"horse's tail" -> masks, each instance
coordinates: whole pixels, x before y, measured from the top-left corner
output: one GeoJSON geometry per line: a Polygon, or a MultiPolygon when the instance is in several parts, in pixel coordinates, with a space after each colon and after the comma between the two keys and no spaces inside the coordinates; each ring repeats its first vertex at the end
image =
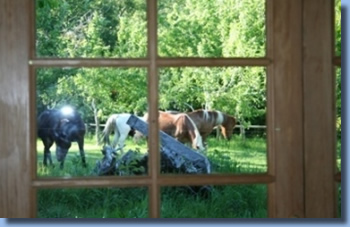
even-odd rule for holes
{"type": "Polygon", "coordinates": [[[205,149],[204,147],[202,138],[198,129],[196,125],[192,119],[186,114],[184,114],[188,122],[185,122],[187,126],[188,125],[192,125],[195,134],[195,138],[193,142],[192,141],[192,146],[195,147],[201,151],[204,151],[205,149]]]}
{"type": "Polygon", "coordinates": [[[99,141],[100,145],[102,143],[110,145],[110,143],[109,136],[112,131],[115,131],[116,124],[117,114],[112,114],[108,119],[105,125],[104,129],[102,133],[102,135],[99,141]]]}

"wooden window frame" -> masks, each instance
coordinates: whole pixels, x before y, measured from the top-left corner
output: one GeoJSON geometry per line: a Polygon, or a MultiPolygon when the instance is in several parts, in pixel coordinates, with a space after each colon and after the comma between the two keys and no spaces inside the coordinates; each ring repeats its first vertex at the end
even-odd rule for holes
{"type": "Polygon", "coordinates": [[[0,136],[0,143],[3,149],[0,154],[0,196],[0,217],[36,217],[37,207],[36,195],[39,188],[74,187],[134,187],[147,186],[149,191],[149,217],[160,218],[160,187],[167,186],[212,184],[217,185],[252,184],[266,184],[268,188],[268,217],[336,217],[336,182],[340,181],[340,175],[335,168],[335,132],[334,69],[334,65],[340,65],[342,59],[334,56],[334,34],[333,30],[334,4],[331,0],[266,0],[266,19],[267,41],[266,57],[260,58],[160,58],[157,53],[157,0],[147,0],[148,55],[144,58],[136,59],[69,59],[39,58],[35,57],[34,0],[5,0],[0,2],[0,21],[5,21],[0,27],[0,95],[5,102],[0,102],[0,123],[7,132],[0,136]],[[39,67],[66,67],[86,67],[145,67],[148,71],[148,98],[150,119],[149,130],[150,168],[148,176],[136,177],[109,177],[60,179],[37,179],[36,171],[35,69],[39,67]],[[267,125],[268,173],[247,175],[222,174],[193,176],[181,175],[172,176],[159,174],[159,141],[157,116],[158,110],[158,68],[163,67],[182,67],[185,66],[267,66],[267,125]],[[326,100],[326,105],[320,105],[319,99],[326,100]]]}

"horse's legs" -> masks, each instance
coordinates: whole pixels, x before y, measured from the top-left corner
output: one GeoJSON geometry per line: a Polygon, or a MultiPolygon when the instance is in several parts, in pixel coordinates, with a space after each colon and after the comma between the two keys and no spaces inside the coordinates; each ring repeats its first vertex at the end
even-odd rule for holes
{"type": "Polygon", "coordinates": [[[86,162],[84,148],[84,138],[81,138],[78,142],[79,150],[82,161],[83,167],[87,167],[86,162]]]}
{"type": "Polygon", "coordinates": [[[121,154],[125,153],[123,152],[123,148],[125,145],[125,141],[128,135],[130,130],[127,130],[122,133],[121,134],[119,139],[119,143],[118,145],[120,149],[121,147],[121,154]]]}
{"type": "Polygon", "coordinates": [[[43,139],[44,149],[44,154],[43,165],[46,166],[47,166],[47,159],[49,162],[51,166],[53,164],[51,156],[50,147],[52,146],[53,142],[54,141],[48,138],[46,138],[45,142],[43,139]]]}
{"type": "Polygon", "coordinates": [[[64,165],[64,161],[63,159],[60,163],[60,169],[63,170],[64,165]]]}
{"type": "Polygon", "coordinates": [[[120,134],[118,130],[115,130],[113,144],[112,142],[112,147],[115,148],[120,138],[120,134]]]}

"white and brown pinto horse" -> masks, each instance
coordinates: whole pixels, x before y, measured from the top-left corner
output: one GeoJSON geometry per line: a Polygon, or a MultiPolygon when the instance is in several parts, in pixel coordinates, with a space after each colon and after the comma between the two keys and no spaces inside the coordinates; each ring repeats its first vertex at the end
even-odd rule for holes
{"type": "MultiPolygon", "coordinates": [[[[200,152],[204,152],[205,149],[203,143],[202,138],[196,125],[188,115],[184,113],[173,114],[161,111],[159,111],[159,129],[165,133],[173,137],[177,140],[182,143],[190,143],[193,149],[199,150],[200,152]]],[[[139,132],[135,132],[135,138],[137,139],[141,138],[139,132]]],[[[148,122],[148,114],[146,113],[143,118],[144,121],[148,122]]]]}
{"type": "Polygon", "coordinates": [[[224,138],[228,140],[231,138],[236,122],[235,118],[233,116],[225,114],[219,111],[201,110],[195,110],[195,111],[187,113],[196,125],[204,141],[208,136],[212,131],[213,131],[214,127],[219,126],[221,127],[221,132],[224,138]]]}
{"type": "Polygon", "coordinates": [[[102,140],[105,145],[110,145],[114,148],[118,145],[118,150],[120,150],[122,155],[123,153],[123,148],[125,145],[125,141],[128,135],[133,133],[135,131],[125,122],[127,122],[131,115],[132,114],[126,113],[121,113],[119,114],[114,114],[110,115],[105,125],[100,142],[102,142],[102,140]],[[109,136],[113,131],[114,133],[114,139],[111,145],[109,137],[109,136]]]}

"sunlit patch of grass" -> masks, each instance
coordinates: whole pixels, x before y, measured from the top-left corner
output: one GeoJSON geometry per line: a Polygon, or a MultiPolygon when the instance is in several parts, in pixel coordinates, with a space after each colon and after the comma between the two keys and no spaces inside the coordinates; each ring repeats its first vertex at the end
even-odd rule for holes
{"type": "Polygon", "coordinates": [[[266,139],[258,137],[255,138],[243,139],[239,136],[234,136],[230,141],[222,140],[224,139],[209,138],[208,143],[209,144],[208,151],[208,157],[212,164],[214,172],[244,173],[265,172],[267,171],[267,158],[266,139]]]}

